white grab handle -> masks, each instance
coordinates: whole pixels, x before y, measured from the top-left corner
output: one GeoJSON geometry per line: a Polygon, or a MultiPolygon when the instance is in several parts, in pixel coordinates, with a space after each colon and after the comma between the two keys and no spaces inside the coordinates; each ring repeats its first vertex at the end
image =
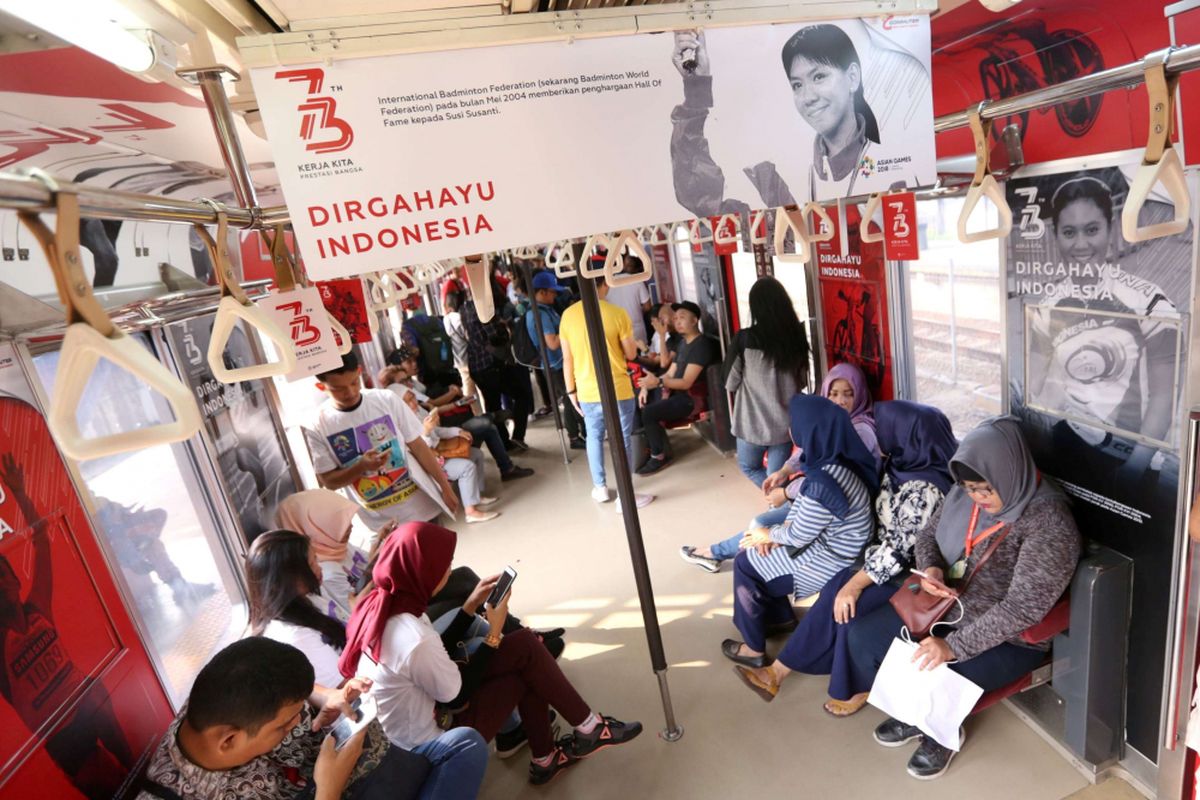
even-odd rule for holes
{"type": "Polygon", "coordinates": [[[489,259],[485,255],[481,255],[477,261],[465,260],[465,269],[469,286],[470,286],[478,319],[482,323],[489,323],[495,315],[495,311],[492,290],[489,259]]]}
{"type": "Polygon", "coordinates": [[[547,245],[546,264],[551,267],[559,278],[568,278],[576,275],[575,262],[571,240],[564,240],[554,244],[547,245]]]}
{"type": "Polygon", "coordinates": [[[769,241],[766,222],[768,211],[764,210],[754,211],[751,217],[750,227],[751,233],[750,235],[752,244],[760,245],[765,244],[769,241]]]}
{"type": "Polygon", "coordinates": [[[836,225],[823,204],[810,201],[803,206],[802,213],[806,220],[809,213],[815,214],[822,224],[818,226],[817,232],[809,231],[808,238],[809,244],[830,241],[834,238],[836,231],[836,225]]]}
{"type": "Polygon", "coordinates": [[[776,211],[775,219],[774,242],[775,256],[784,261],[796,261],[807,262],[811,254],[807,225],[803,212],[797,209],[789,209],[780,206],[776,211]],[[785,253],[786,235],[789,230],[792,231],[797,253],[793,255],[785,253]]]}
{"type": "Polygon", "coordinates": [[[331,313],[327,309],[326,314],[331,328],[340,342],[338,349],[339,355],[345,355],[350,352],[353,346],[352,336],[342,323],[331,313]]]}
{"type": "Polygon", "coordinates": [[[964,243],[971,243],[1007,237],[1011,230],[1012,214],[1003,191],[991,173],[985,175],[981,183],[977,185],[973,184],[968,190],[963,207],[958,220],[957,229],[959,240],[964,243]],[[998,210],[999,224],[993,229],[968,233],[967,226],[969,218],[983,197],[989,198],[998,210]]]}
{"type": "Polygon", "coordinates": [[[391,286],[390,272],[366,272],[363,276],[367,284],[366,304],[369,311],[373,313],[388,310],[394,305],[397,299],[391,286]]]}
{"type": "Polygon", "coordinates": [[[712,243],[714,239],[712,223],[705,219],[692,219],[689,224],[689,241],[694,245],[712,243]],[[709,235],[704,237],[702,229],[706,224],[709,229],[709,235]]]}
{"type": "Polygon", "coordinates": [[[294,344],[289,336],[269,317],[255,305],[243,305],[230,295],[221,298],[213,325],[207,356],[209,367],[214,377],[224,383],[235,383],[243,381],[269,378],[278,375],[286,375],[296,369],[297,363],[294,344]],[[280,360],[231,370],[225,367],[223,357],[228,340],[238,319],[245,321],[269,339],[277,351],[280,360]]]}
{"type": "Polygon", "coordinates": [[[881,242],[885,239],[883,228],[881,223],[878,233],[870,233],[870,225],[876,213],[882,207],[882,193],[873,193],[869,198],[865,206],[860,208],[861,217],[859,229],[861,242],[868,243],[881,242]]]}
{"type": "Polygon", "coordinates": [[[1131,184],[1122,212],[1122,232],[1126,241],[1133,243],[1179,234],[1187,229],[1190,218],[1190,196],[1181,160],[1174,146],[1170,145],[1165,149],[1161,158],[1157,163],[1143,163],[1139,168],[1131,184]],[[1139,214],[1155,185],[1161,182],[1174,203],[1174,220],[1138,227],[1139,214]]]}
{"type": "Polygon", "coordinates": [[[56,371],[54,391],[47,420],[61,449],[67,456],[80,461],[108,456],[188,439],[200,429],[202,420],[193,392],[186,387],[135,338],[119,332],[108,338],[86,323],[74,323],[68,327],[63,342],[56,371]],[[171,422],[91,439],[85,438],[80,431],[76,415],[83,393],[96,366],[102,357],[141,380],[167,400],[175,419],[171,422]]]}
{"type": "Polygon", "coordinates": [[[604,266],[604,272],[606,283],[611,287],[619,287],[648,281],[653,275],[652,259],[633,230],[620,231],[615,240],[611,240],[604,266]],[[630,274],[618,273],[616,269],[618,261],[622,259],[622,250],[627,246],[642,262],[642,268],[639,272],[630,274]]]}
{"type": "Polygon", "coordinates": [[[603,265],[599,268],[590,268],[590,262],[593,251],[600,246],[604,246],[607,250],[611,250],[611,242],[608,234],[593,234],[587,239],[581,256],[578,263],[579,274],[583,277],[594,278],[606,275],[603,265]]]}
{"type": "Polygon", "coordinates": [[[727,245],[738,243],[740,226],[740,217],[736,214],[726,214],[720,217],[716,225],[712,228],[713,232],[713,240],[716,244],[727,245]],[[729,223],[731,232],[727,234],[722,233],[727,222],[729,223]]]}
{"type": "Polygon", "coordinates": [[[530,260],[539,258],[541,254],[538,248],[534,246],[529,245],[516,248],[511,251],[514,257],[525,260],[530,260]]]}

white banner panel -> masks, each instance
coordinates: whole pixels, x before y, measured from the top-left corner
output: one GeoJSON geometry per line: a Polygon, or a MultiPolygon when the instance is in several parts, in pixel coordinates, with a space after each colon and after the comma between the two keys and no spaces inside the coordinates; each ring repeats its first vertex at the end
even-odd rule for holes
{"type": "Polygon", "coordinates": [[[934,182],[936,178],[928,17],[912,16],[805,25],[800,23],[627,36],[402,55],[253,70],[252,76],[284,193],[310,272],[323,279],[606,231],[934,182]]]}

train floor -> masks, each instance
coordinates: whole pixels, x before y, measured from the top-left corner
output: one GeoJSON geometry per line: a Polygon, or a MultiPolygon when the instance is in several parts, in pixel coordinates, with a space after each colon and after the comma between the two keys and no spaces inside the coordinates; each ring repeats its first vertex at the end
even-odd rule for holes
{"type": "Polygon", "coordinates": [[[572,464],[565,467],[552,423],[543,419],[530,427],[527,441],[533,449],[516,460],[537,470],[537,477],[501,485],[492,464],[488,487],[499,490],[501,517],[485,524],[461,525],[457,561],[487,575],[511,563],[519,572],[511,607],[531,627],[568,629],[561,665],[586,700],[599,712],[644,722],[643,736],[625,746],[605,751],[561,774],[546,788],[527,784],[528,750],[504,761],[492,756],[481,797],[498,799],[555,795],[572,800],[611,798],[712,798],[750,796],[865,797],[920,796],[923,800],[1009,798],[1036,800],[1075,796],[1116,799],[1141,796],[1116,779],[1094,787],[1003,704],[968,720],[966,746],[941,780],[919,783],[904,772],[911,748],[885,749],[872,742],[871,731],[884,715],[870,706],[849,719],[835,719],[822,712],[826,683],[822,677],[792,676],[775,702],[766,705],[737,680],[718,648],[723,637],[737,636],[731,622],[732,583],[728,569],[712,575],[682,561],[677,554],[680,544],[707,544],[741,529],[762,506],[757,490],[741,475],[733,458],[723,458],[690,429],[671,433],[677,462],[655,476],[634,479],[637,491],[657,495],[640,515],[669,668],[668,675],[676,715],[686,734],[675,744],[660,739],[664,718],[649,657],[625,533],[614,503],[598,504],[589,497],[591,485],[584,451],[571,451],[572,464]]]}

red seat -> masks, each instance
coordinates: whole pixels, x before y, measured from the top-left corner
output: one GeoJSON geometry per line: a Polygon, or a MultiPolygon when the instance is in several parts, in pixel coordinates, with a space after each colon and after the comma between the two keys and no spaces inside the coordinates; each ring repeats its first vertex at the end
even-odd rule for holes
{"type": "Polygon", "coordinates": [[[700,378],[694,382],[688,393],[693,403],[693,408],[688,417],[664,423],[664,429],[671,430],[690,426],[696,422],[701,421],[707,418],[709,405],[707,383],[704,379],[700,378]]]}
{"type": "MultiPolygon", "coordinates": [[[[1055,636],[1067,630],[1070,618],[1070,606],[1069,597],[1064,596],[1041,621],[1028,629],[1021,634],[1021,639],[1030,644],[1041,644],[1050,640],[1055,636]]],[[[972,714],[978,713],[999,702],[1030,687],[1033,681],[1033,673],[1029,673],[1007,685],[984,694],[973,709],[972,714]]],[[[1043,666],[1050,661],[1049,657],[1043,666]]]]}

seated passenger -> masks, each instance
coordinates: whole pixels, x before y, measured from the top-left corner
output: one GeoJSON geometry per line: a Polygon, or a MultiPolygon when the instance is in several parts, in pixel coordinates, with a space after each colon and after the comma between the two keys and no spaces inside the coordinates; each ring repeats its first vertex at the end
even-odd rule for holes
{"type": "Polygon", "coordinates": [[[373,680],[381,721],[393,743],[419,751],[440,734],[435,717],[436,703],[455,711],[451,725],[474,727],[490,742],[515,709],[519,710],[531,750],[530,783],[543,784],[580,759],[602,748],[630,741],[641,732],[640,722],[626,723],[594,713],[566,679],[548,650],[532,631],[523,629],[503,635],[509,597],[486,611],[491,632],[461,671],[447,653],[443,640],[457,641],[476,618],[471,612],[485,600],[496,580],[481,581],[441,638],[433,628],[426,613],[429,601],[449,579],[457,534],[433,524],[401,525],[383,544],[373,573],[376,588],[361,600],[351,618],[347,644],[339,663],[343,676],[359,675],[373,680]],[[554,743],[548,710],[551,705],[575,728],[573,734],[554,743]]]}
{"type": "Polygon", "coordinates": [[[806,614],[772,665],[758,669],[736,668],[740,678],[766,701],[773,700],[785,678],[793,671],[831,676],[826,712],[840,717],[858,711],[867,696],[848,693],[847,630],[861,617],[888,603],[899,586],[900,575],[911,569],[916,538],[937,511],[952,483],[948,464],[958,445],[948,419],[938,409],[905,401],[893,401],[876,405],[878,439],[886,458],[886,470],[875,506],[877,515],[876,540],[866,551],[863,564],[839,571],[822,590],[819,598],[806,614]]]}
{"type": "Polygon", "coordinates": [[[377,721],[368,725],[339,751],[324,732],[362,691],[361,681],[340,691],[314,690],[314,671],[303,653],[295,648],[260,636],[235,642],[216,654],[197,676],[187,701],[150,759],[140,800],[176,797],[185,800],[288,800],[303,796],[315,782],[315,800],[398,800],[406,798],[457,800],[476,797],[487,765],[487,746],[476,732],[464,729],[451,732],[437,748],[426,748],[419,758],[391,745],[377,721]]]}
{"type": "Polygon", "coordinates": [[[378,533],[366,529],[359,541],[365,548],[350,542],[359,508],[357,504],[328,489],[314,489],[295,493],[280,502],[277,513],[278,527],[300,533],[309,539],[312,551],[323,576],[319,593],[321,610],[329,616],[346,622],[352,609],[357,585],[367,570],[377,544],[395,526],[387,525],[378,533]]]}
{"type": "Polygon", "coordinates": [[[655,332],[651,338],[646,353],[637,357],[637,363],[655,374],[662,374],[670,367],[678,350],[680,336],[675,332],[674,313],[671,303],[657,303],[650,308],[650,321],[655,332]]]}
{"type": "MultiPolygon", "coordinates": [[[[949,466],[957,484],[916,541],[915,560],[917,568],[949,586],[961,586],[965,575],[973,575],[960,594],[963,617],[946,636],[929,636],[921,642],[914,658],[924,670],[945,664],[986,691],[998,689],[1029,673],[1045,660],[1047,648],[1024,643],[1020,634],[1043,620],[1070,584],[1080,552],[1080,537],[1065,496],[1052,480],[1041,477],[1014,418],[989,419],[965,437],[949,466]]],[[[869,691],[892,640],[898,636],[903,623],[890,603],[861,618],[848,631],[849,676],[846,692],[855,694],[869,691]]],[[[954,753],[914,728],[891,718],[875,728],[874,737],[883,746],[896,747],[918,737],[922,741],[908,763],[908,774],[921,779],[938,778],[948,767],[954,753]]],[[[941,593],[934,584],[922,580],[922,589],[933,594],[941,593]]]]}
{"type": "Polygon", "coordinates": [[[770,629],[793,629],[797,623],[791,598],[801,599],[818,591],[832,576],[856,562],[870,538],[874,523],[870,497],[879,488],[873,459],[851,426],[849,416],[827,399],[797,394],[788,405],[792,440],[803,451],[806,479],[786,521],[772,528],[753,528],[744,533],[734,565],[734,623],[743,636],[743,642],[726,639],[721,652],[736,663],[757,668],[766,667],[765,640],[770,629]]]}
{"type": "MultiPolygon", "coordinates": [[[[485,479],[483,456],[479,450],[472,447],[472,435],[461,428],[441,426],[439,413],[434,409],[423,419],[423,438],[442,460],[447,477],[457,485],[468,523],[486,522],[499,517],[499,512],[482,510],[482,507],[494,504],[497,498],[484,495],[485,479]],[[465,450],[465,456],[455,454],[461,450],[465,450]]],[[[403,399],[415,413],[419,413],[421,409],[413,392],[408,390],[403,399]]]]}
{"type": "Polygon", "coordinates": [[[714,350],[713,341],[700,331],[701,309],[694,303],[686,301],[672,305],[675,315],[675,325],[681,337],[673,368],[663,376],[648,375],[641,379],[639,401],[643,405],[641,415],[646,440],[650,450],[650,457],[636,472],[643,476],[659,471],[670,462],[666,454],[667,436],[663,423],[686,419],[692,414],[694,406],[693,398],[689,393],[697,381],[702,381],[705,369],[716,361],[720,354],[714,350]],[[661,399],[649,400],[649,390],[661,389],[661,399]]]}
{"type": "MultiPolygon", "coordinates": [[[[848,364],[838,364],[826,375],[821,387],[821,395],[846,410],[860,439],[874,457],[877,468],[882,463],[876,434],[872,400],[863,373],[855,366],[848,364]]],[[[784,522],[802,485],[803,475],[803,452],[797,449],[780,470],[767,476],[762,488],[771,509],[755,518],[750,527],[770,528],[784,522]]],[[[741,534],[736,535],[705,548],[698,548],[688,545],[681,547],[680,554],[684,560],[712,573],[719,572],[721,562],[737,555],[741,534]]]]}

